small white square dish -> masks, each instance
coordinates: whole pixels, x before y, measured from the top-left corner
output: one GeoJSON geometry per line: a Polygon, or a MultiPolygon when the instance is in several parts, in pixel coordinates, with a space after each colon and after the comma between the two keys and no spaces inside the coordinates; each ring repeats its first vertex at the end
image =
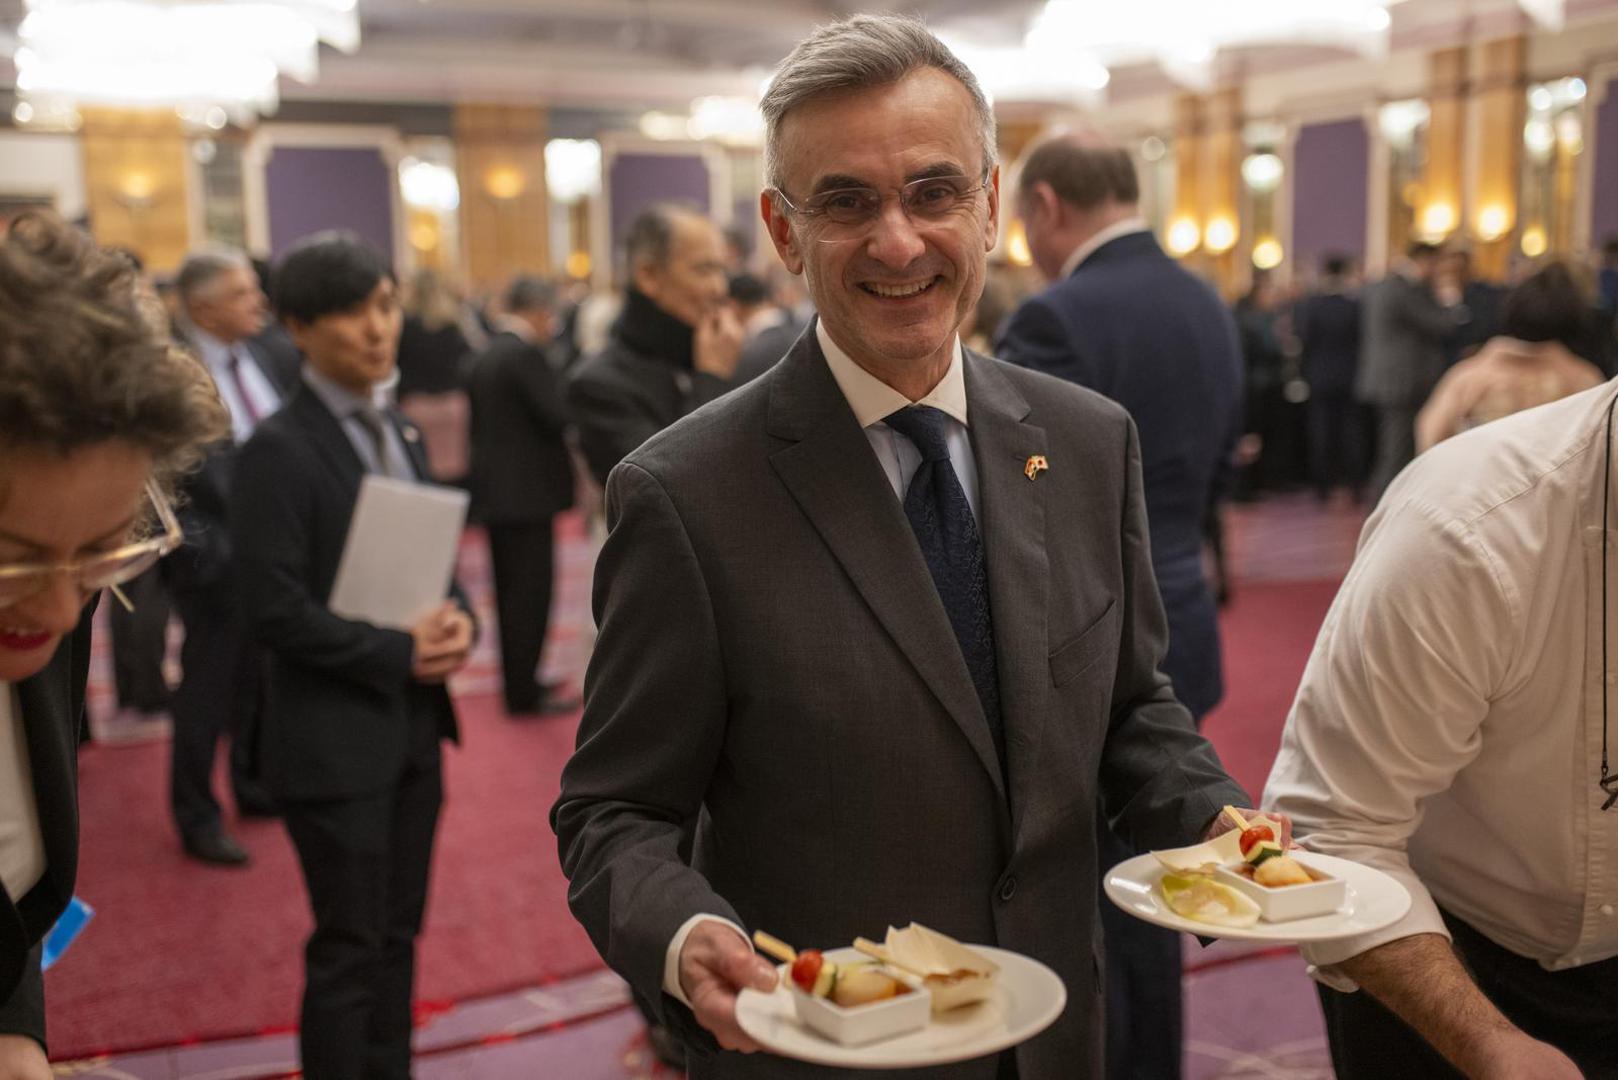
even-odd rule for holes
{"type": "Polygon", "coordinates": [[[1312,864],[1307,853],[1294,850],[1289,852],[1311,878],[1311,883],[1273,887],[1261,885],[1240,871],[1239,866],[1220,866],[1214,872],[1215,879],[1247,896],[1259,905],[1262,920],[1273,923],[1331,914],[1343,907],[1347,899],[1346,883],[1342,878],[1332,875],[1312,864]]]}
{"type": "Polygon", "coordinates": [[[830,1000],[805,993],[786,979],[798,1018],[807,1027],[824,1037],[845,1046],[859,1046],[919,1030],[928,1024],[932,1010],[932,996],[918,981],[905,973],[884,967],[881,971],[909,987],[911,992],[878,1001],[852,1007],[839,1006],[830,1000]]]}

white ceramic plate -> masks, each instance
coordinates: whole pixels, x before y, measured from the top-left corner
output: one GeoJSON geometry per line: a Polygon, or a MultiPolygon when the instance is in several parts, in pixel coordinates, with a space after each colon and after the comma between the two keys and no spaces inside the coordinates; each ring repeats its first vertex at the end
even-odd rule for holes
{"type": "MultiPolygon", "coordinates": [[[[778,986],[772,994],[745,989],[737,997],[737,1019],[743,1030],[769,1052],[811,1063],[849,1068],[889,1069],[947,1064],[996,1053],[1025,1041],[1044,1030],[1061,1014],[1066,1002],[1066,990],[1060,978],[1044,964],[1012,952],[973,944],[973,948],[1000,966],[997,985],[989,999],[936,1016],[922,1030],[863,1046],[841,1046],[804,1027],[798,1020],[788,989],[778,986]]],[[[864,958],[852,948],[826,952],[826,958],[834,962],[846,962],[864,958]]]]}
{"type": "Polygon", "coordinates": [[[1166,870],[1151,854],[1139,855],[1115,866],[1105,877],[1105,894],[1124,911],[1155,925],[1208,937],[1283,942],[1317,942],[1349,937],[1381,929],[1404,916],[1411,904],[1409,893],[1397,880],[1374,868],[1348,860],[1307,851],[1302,853],[1310,864],[1345,881],[1347,888],[1345,904],[1331,914],[1273,923],[1262,921],[1244,928],[1218,926],[1184,918],[1170,910],[1155,886],[1166,870]]]}

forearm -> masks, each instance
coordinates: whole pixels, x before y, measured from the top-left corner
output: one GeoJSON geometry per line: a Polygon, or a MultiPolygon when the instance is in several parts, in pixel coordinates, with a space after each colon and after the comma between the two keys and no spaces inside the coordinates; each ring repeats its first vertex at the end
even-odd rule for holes
{"type": "Polygon", "coordinates": [[[1478,1075],[1483,1063],[1478,1052],[1494,1036],[1516,1032],[1514,1025],[1489,1001],[1466,971],[1450,942],[1439,934],[1419,934],[1384,944],[1337,964],[1331,971],[1347,976],[1411,1026],[1449,1061],[1468,1076],[1478,1075]]]}

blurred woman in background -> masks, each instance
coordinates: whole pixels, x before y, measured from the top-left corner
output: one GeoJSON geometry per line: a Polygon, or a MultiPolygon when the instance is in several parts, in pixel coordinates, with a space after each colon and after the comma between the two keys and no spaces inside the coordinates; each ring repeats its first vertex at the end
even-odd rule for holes
{"type": "Polygon", "coordinates": [[[89,657],[89,606],[98,592],[133,579],[178,545],[182,537],[168,500],[177,477],[200,460],[200,448],[228,432],[227,418],[209,376],[197,361],[172,345],[160,308],[137,288],[135,270],[127,258],[98,250],[88,237],[52,216],[29,213],[15,220],[0,244],[0,1080],[49,1080],[40,943],[73,896],[77,855],[76,754],[82,724],[89,657]]]}
{"type": "Polygon", "coordinates": [[[464,481],[469,469],[469,406],[464,384],[465,367],[472,349],[462,328],[463,301],[443,276],[432,270],[420,270],[412,277],[404,297],[405,317],[398,347],[398,382],[395,394],[401,410],[421,429],[431,475],[437,482],[456,483],[464,481]]]}
{"type": "Polygon", "coordinates": [[[1501,307],[1501,333],[1487,341],[1475,354],[1449,368],[1416,418],[1417,453],[1468,428],[1590,388],[1605,380],[1598,367],[1571,351],[1588,332],[1587,315],[1591,301],[1567,264],[1553,261],[1509,292],[1501,307]]]}

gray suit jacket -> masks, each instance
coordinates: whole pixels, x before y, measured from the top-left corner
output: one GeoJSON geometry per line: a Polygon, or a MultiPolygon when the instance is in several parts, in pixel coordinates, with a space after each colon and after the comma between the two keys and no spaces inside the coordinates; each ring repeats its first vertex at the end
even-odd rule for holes
{"type": "MultiPolygon", "coordinates": [[[[613,472],[607,491],[610,534],[598,564],[594,601],[601,634],[586,678],[586,711],[553,815],[573,909],[608,962],[690,1039],[692,1078],[828,1076],[777,1058],[720,1053],[661,986],[667,944],[689,915],[714,912],[804,947],[836,947],[914,919],[968,941],[996,944],[1039,958],[1060,973],[1071,996],[1064,1016],[1018,1052],[1022,1080],[1100,1075],[1100,992],[1094,836],[1097,801],[1140,848],[1190,843],[1224,803],[1248,798],[1225,774],[1159,670],[1167,633],[1149,558],[1137,439],[1125,411],[1091,392],[968,352],[965,371],[1009,757],[1007,790],[977,694],[902,508],[809,332],[778,367],[648,441],[613,472]],[[1033,482],[1023,472],[1029,455],[1046,454],[1051,467],[1033,482]]],[[[905,1077],[993,1078],[993,1058],[905,1077]]]]}
{"type": "Polygon", "coordinates": [[[1359,400],[1386,407],[1420,408],[1441,376],[1445,366],[1444,338],[1458,327],[1458,313],[1444,309],[1430,289],[1397,273],[1392,273],[1367,291],[1363,301],[1360,363],[1354,389],[1359,400]]]}

